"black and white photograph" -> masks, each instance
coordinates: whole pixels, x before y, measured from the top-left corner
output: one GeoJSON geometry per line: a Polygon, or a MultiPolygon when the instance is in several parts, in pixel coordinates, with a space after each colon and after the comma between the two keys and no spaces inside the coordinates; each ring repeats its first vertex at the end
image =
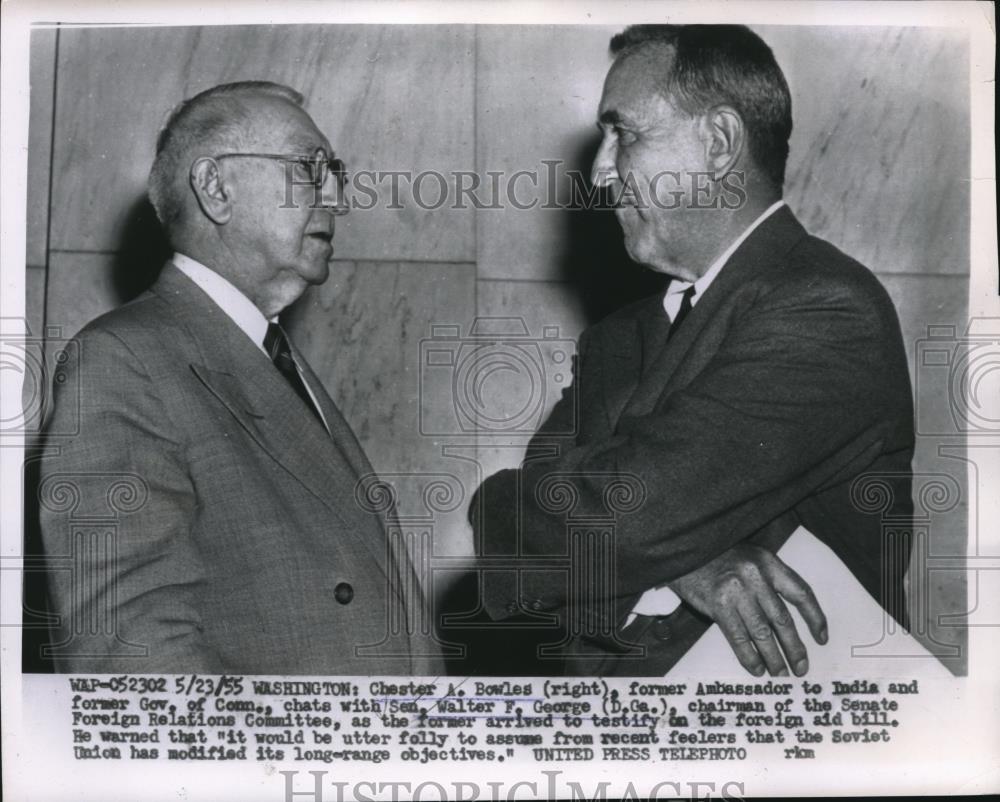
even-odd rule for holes
{"type": "Polygon", "coordinates": [[[2,417],[4,793],[9,799],[339,799],[745,798],[767,794],[983,793],[1000,790],[996,627],[1000,625],[996,484],[1000,479],[1000,311],[993,128],[995,23],[993,3],[413,3],[136,5],[4,5],[2,417]]]}

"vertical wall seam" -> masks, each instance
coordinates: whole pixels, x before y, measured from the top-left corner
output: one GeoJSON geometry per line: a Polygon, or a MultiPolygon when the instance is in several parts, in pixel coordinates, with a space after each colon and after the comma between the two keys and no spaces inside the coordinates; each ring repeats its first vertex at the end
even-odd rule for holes
{"type": "Polygon", "coordinates": [[[53,67],[51,129],[49,148],[49,169],[46,205],[45,256],[44,275],[43,280],[42,331],[35,336],[44,336],[49,317],[49,293],[53,207],[55,164],[54,159],[57,134],[56,126],[57,112],[57,95],[59,76],[59,57],[61,30],[60,24],[56,23],[55,40],[53,51],[54,62],[53,67]]]}
{"type": "MultiPolygon", "coordinates": [[[[479,82],[480,74],[479,41],[480,25],[476,24],[473,28],[473,111],[472,127],[473,137],[473,160],[474,170],[477,174],[481,172],[479,141],[479,82]]],[[[478,317],[479,311],[480,238],[479,234],[480,222],[480,215],[474,214],[473,236],[474,250],[473,267],[474,271],[473,290],[473,318],[478,317]]]]}

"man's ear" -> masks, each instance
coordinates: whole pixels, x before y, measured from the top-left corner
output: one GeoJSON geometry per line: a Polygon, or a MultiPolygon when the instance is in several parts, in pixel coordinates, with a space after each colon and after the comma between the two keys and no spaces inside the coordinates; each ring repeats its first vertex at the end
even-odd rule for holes
{"type": "Polygon", "coordinates": [[[231,193],[224,183],[216,160],[208,157],[201,157],[192,164],[190,172],[190,181],[192,189],[203,213],[216,225],[225,225],[231,219],[232,213],[231,193]]]}
{"type": "Polygon", "coordinates": [[[706,138],[706,162],[715,179],[720,180],[733,170],[740,160],[746,141],[745,125],[737,111],[729,106],[722,105],[712,108],[704,118],[706,138]]]}

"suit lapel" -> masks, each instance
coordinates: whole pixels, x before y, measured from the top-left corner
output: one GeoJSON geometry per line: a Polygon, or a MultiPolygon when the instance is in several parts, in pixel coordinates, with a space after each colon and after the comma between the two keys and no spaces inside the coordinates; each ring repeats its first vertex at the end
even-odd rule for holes
{"type": "Polygon", "coordinates": [[[622,411],[639,383],[642,363],[641,337],[637,318],[625,318],[614,321],[614,325],[601,342],[597,356],[601,369],[603,395],[610,428],[613,430],[622,411]]]}
{"type": "MultiPolygon", "coordinates": [[[[250,339],[204,292],[169,263],[152,291],[165,300],[181,323],[190,332],[197,351],[191,354],[190,366],[194,373],[256,443],[344,523],[344,530],[356,534],[380,565],[384,565],[383,544],[369,515],[363,513],[354,501],[354,490],[359,475],[354,460],[347,459],[315,417],[302,408],[302,414],[294,414],[302,405],[302,401],[265,355],[250,339]]],[[[328,421],[347,427],[315,376],[309,371],[308,379],[328,421]]]]}
{"type": "Polygon", "coordinates": [[[642,381],[648,376],[657,356],[666,342],[671,325],[662,304],[662,296],[658,295],[649,298],[639,306],[634,316],[617,320],[601,342],[601,370],[604,399],[610,425],[613,430],[618,420],[642,381]]]}
{"type": "Polygon", "coordinates": [[[359,479],[367,475],[374,474],[374,470],[350,426],[303,355],[292,343],[291,347],[296,361],[305,375],[305,379],[316,398],[323,416],[330,430],[330,436],[359,479]]]}
{"type": "Polygon", "coordinates": [[[342,460],[332,459],[324,440],[328,440],[315,418],[296,414],[298,405],[293,406],[291,396],[285,397],[282,387],[272,387],[264,364],[256,381],[252,383],[235,374],[215,370],[193,361],[190,366],[200,380],[222,403],[257,443],[328,506],[335,506],[328,492],[331,481],[349,482],[352,487],[356,480],[352,468],[342,460]]]}
{"type": "Polygon", "coordinates": [[[650,414],[662,398],[683,374],[682,368],[690,356],[712,351],[725,334],[726,311],[736,302],[738,289],[760,274],[782,263],[786,254],[806,233],[788,207],[784,206],[759,225],[734,253],[687,317],[675,335],[666,340],[643,374],[643,380],[624,408],[623,414],[641,416],[650,414]]]}
{"type": "Polygon", "coordinates": [[[637,320],[642,338],[641,346],[642,360],[641,375],[644,377],[648,375],[658,355],[667,342],[671,327],[671,322],[664,308],[662,295],[657,295],[640,310],[637,320]]]}

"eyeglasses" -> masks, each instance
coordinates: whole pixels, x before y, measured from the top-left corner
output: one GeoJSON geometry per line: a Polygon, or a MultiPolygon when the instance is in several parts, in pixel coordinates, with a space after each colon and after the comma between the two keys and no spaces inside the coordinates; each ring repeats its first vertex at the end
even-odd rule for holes
{"type": "Polygon", "coordinates": [[[333,174],[339,189],[342,193],[347,181],[347,170],[344,162],[332,153],[328,155],[323,148],[319,148],[310,156],[299,154],[243,153],[225,153],[214,156],[215,159],[232,158],[255,158],[277,160],[289,163],[294,163],[304,166],[308,172],[311,181],[318,191],[322,189],[329,174],[333,174]]]}

